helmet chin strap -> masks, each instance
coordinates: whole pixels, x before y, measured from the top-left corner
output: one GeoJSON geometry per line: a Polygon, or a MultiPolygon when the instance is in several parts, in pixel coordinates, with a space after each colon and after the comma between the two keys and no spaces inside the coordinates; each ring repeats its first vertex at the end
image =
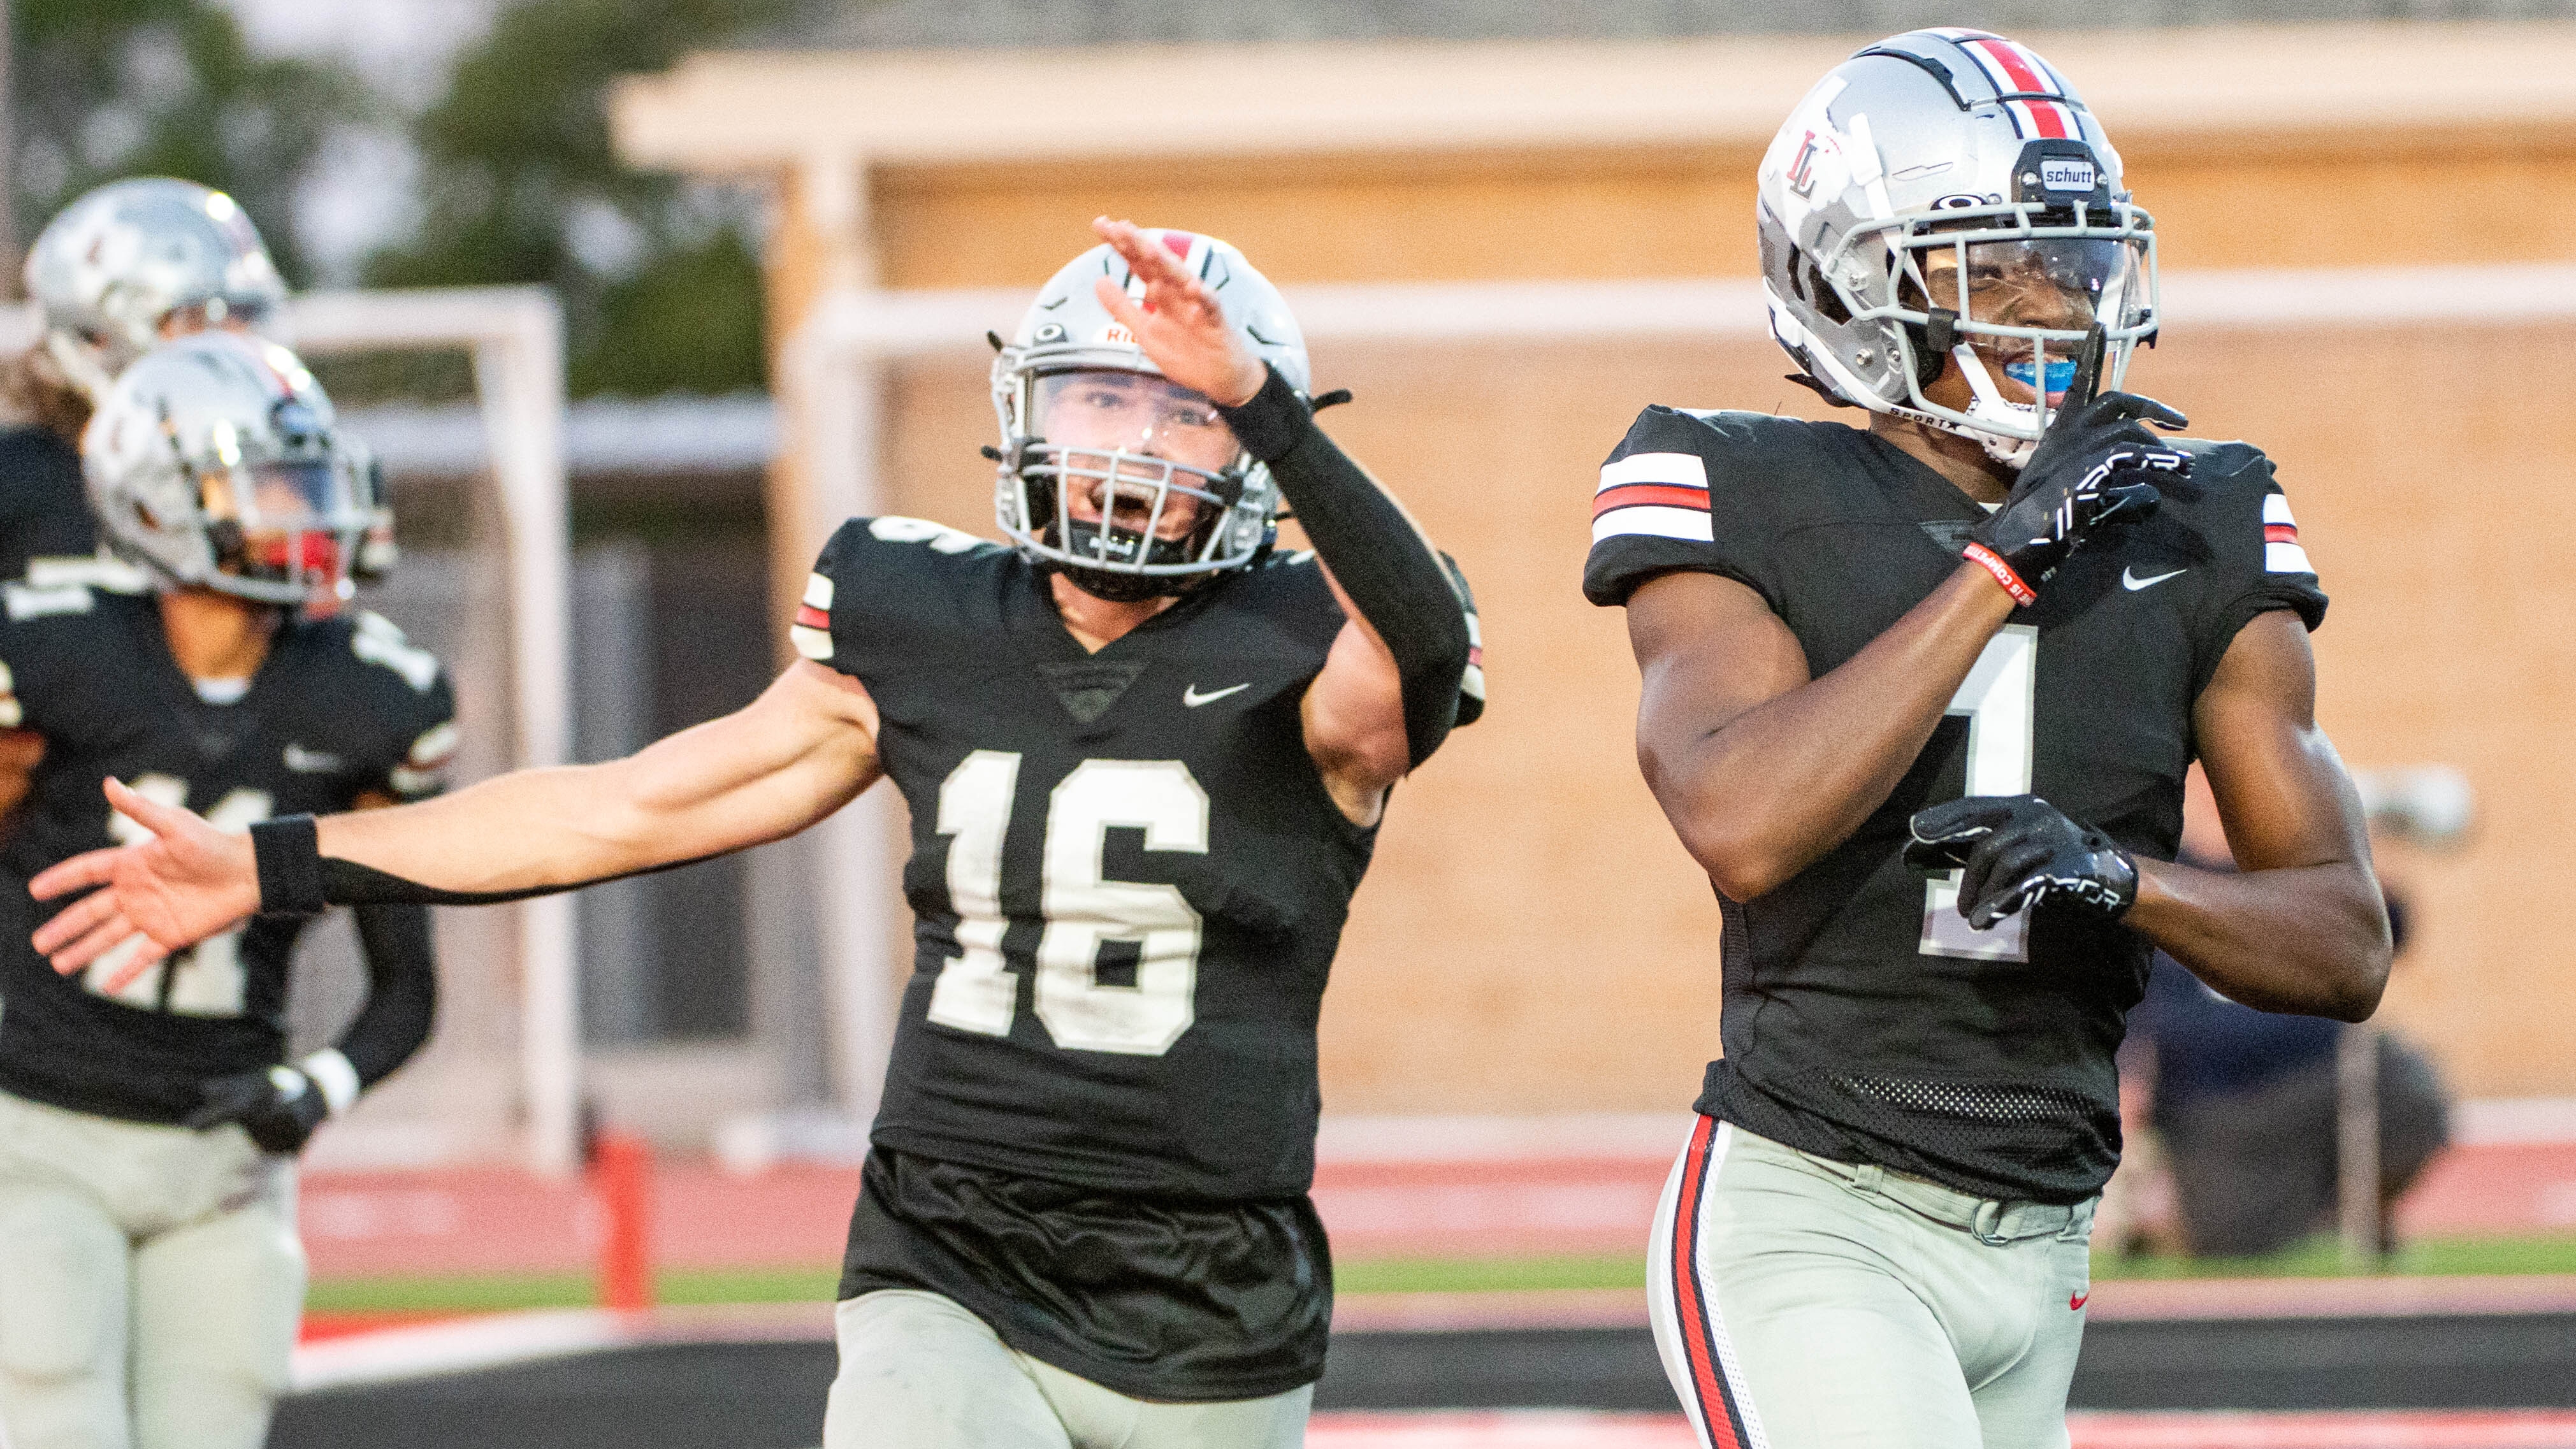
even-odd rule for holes
{"type": "MultiPolygon", "coordinates": [[[[2045,413],[2041,406],[2024,407],[2004,400],[1987,367],[1970,346],[1962,342],[1952,347],[1952,355],[1976,397],[1968,413],[1973,420],[2018,420],[2024,416],[2044,419],[2045,413]]],[[[1991,458],[2017,471],[2023,467],[2037,448],[2037,440],[2017,437],[2002,432],[1977,429],[1974,433],[1991,458]]]]}

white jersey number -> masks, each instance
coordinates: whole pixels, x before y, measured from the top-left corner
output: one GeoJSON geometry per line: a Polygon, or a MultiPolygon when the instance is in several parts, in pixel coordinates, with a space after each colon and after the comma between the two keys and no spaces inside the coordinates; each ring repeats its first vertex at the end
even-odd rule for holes
{"type": "MultiPolygon", "coordinates": [[[[162,1007],[164,978],[168,977],[167,1009],[176,1014],[210,1017],[239,1017],[245,1009],[246,975],[240,954],[241,927],[212,937],[144,971],[115,992],[105,985],[144,944],[139,936],[101,957],[84,972],[84,985],[96,994],[145,1010],[162,1007]]],[[[217,830],[239,832],[271,817],[274,799],[268,792],[238,788],[227,793],[204,817],[217,830]]],[[[145,774],[130,783],[145,798],[174,809],[187,806],[188,782],[163,774],[145,774]]],[[[120,845],[140,844],[152,838],[147,830],[111,810],[108,822],[109,835],[120,845]]]]}
{"type": "MultiPolygon", "coordinates": [[[[1191,1026],[1203,921],[1175,886],[1106,879],[1103,854],[1109,828],[1141,829],[1146,851],[1207,852],[1210,810],[1204,791],[1181,761],[1089,760],[1076,767],[1051,793],[1045,825],[1041,903],[1045,925],[1036,953],[1033,1008],[1055,1045],[1073,1049],[1160,1056],[1191,1026]],[[1103,984],[1098,969],[1103,948],[1112,943],[1131,944],[1137,957],[1133,985],[1103,984]]],[[[941,786],[937,832],[952,837],[946,875],[961,952],[942,965],[927,1014],[933,1022],[990,1036],[1009,1033],[1017,986],[1000,948],[1008,922],[1000,910],[1002,848],[1015,796],[1020,754],[978,750],[960,763],[941,786]]]]}
{"type": "MultiPolygon", "coordinates": [[[[2007,624],[1986,646],[1955,694],[1945,713],[1968,718],[1965,795],[2017,795],[2030,791],[2035,750],[2035,670],[2038,630],[2031,625],[2007,624]]],[[[1954,870],[1927,882],[1919,954],[1961,958],[2027,962],[2029,919],[2026,908],[1998,921],[1989,930],[1975,931],[1956,907],[1961,872],[1954,870]]]]}

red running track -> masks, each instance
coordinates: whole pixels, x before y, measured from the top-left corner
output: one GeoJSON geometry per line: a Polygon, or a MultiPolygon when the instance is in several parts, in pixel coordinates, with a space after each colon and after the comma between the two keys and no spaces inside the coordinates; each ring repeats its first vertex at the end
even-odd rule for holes
{"type": "MultiPolygon", "coordinates": [[[[2576,1413],[2541,1412],[2239,1414],[2074,1414],[2068,1420],[2073,1449],[2576,1449],[2576,1413]]],[[[1308,1449],[1697,1449],[1686,1420],[1675,1416],[1520,1411],[1461,1414],[1317,1415],[1307,1434],[1308,1449]]]]}
{"type": "MultiPolygon", "coordinates": [[[[1426,1163],[1380,1162],[1327,1163],[1319,1172],[1314,1196],[1344,1259],[1643,1252],[1648,1221],[1671,1161],[1663,1155],[1426,1163]]],[[[304,1235],[316,1277],[568,1270],[588,1267],[597,1253],[597,1221],[578,1182],[546,1182],[507,1167],[309,1175],[300,1198],[304,1235]]],[[[856,1169],[787,1165],[749,1176],[731,1176],[707,1161],[664,1162],[654,1181],[653,1246],[660,1264],[685,1268],[816,1266],[837,1261],[858,1179],[856,1169]]],[[[2576,1228],[2576,1144],[2461,1146],[2440,1160],[2402,1206],[2401,1227],[2410,1236],[2551,1232],[2576,1228]]]]}

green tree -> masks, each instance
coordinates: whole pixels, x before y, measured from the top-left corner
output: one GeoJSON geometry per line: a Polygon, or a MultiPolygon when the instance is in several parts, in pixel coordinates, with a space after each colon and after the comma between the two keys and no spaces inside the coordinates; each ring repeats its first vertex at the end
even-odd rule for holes
{"type": "Polygon", "coordinates": [[[290,283],[304,280],[303,251],[294,225],[294,193],[333,130],[374,116],[366,91],[348,71],[323,62],[253,56],[232,16],[215,0],[11,0],[15,154],[11,178],[18,240],[23,247],[61,206],[95,185],[127,175],[167,175],[193,180],[232,193],[256,220],[290,283]]]}
{"type": "Polygon", "coordinates": [[[416,239],[371,258],[366,276],[379,285],[546,283],[555,287],[566,308],[569,382],[574,393],[724,392],[759,386],[764,375],[760,280],[749,218],[740,200],[719,189],[624,168],[613,152],[606,114],[606,93],[617,76],[664,70],[685,54],[787,16],[794,0],[519,0],[502,11],[486,39],[459,58],[447,92],[414,129],[424,160],[423,227],[416,239]]]}

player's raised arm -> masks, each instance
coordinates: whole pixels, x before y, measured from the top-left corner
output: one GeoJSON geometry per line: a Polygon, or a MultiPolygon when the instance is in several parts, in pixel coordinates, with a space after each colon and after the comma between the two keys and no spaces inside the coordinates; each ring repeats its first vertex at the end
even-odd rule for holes
{"type": "Polygon", "coordinates": [[[218,832],[190,812],[162,807],[109,780],[109,802],[155,837],[141,844],[74,857],[35,878],[30,888],[41,900],[105,886],[59,913],[36,934],[35,945],[68,974],[139,931],[151,939],[135,964],[145,965],[261,911],[310,912],[329,904],[494,902],[560,890],[734,850],[789,835],[839,808],[877,778],[874,706],[857,680],[799,661],[748,707],[608,763],[513,772],[440,799],[390,809],[265,823],[249,837],[218,832]]]}
{"type": "Polygon", "coordinates": [[[1373,819],[1382,792],[1436,750],[1460,714],[1461,689],[1473,652],[1467,608],[1424,532],[1389,492],[1314,425],[1311,407],[1293,383],[1253,355],[1204,281],[1130,223],[1100,218],[1094,230],[1127,261],[1144,294],[1133,298],[1104,279],[1095,285],[1100,300],[1167,377],[1215,401],[1246,452],[1266,464],[1327,569],[1350,621],[1306,697],[1305,718],[1308,749],[1353,817],[1373,819]]]}

